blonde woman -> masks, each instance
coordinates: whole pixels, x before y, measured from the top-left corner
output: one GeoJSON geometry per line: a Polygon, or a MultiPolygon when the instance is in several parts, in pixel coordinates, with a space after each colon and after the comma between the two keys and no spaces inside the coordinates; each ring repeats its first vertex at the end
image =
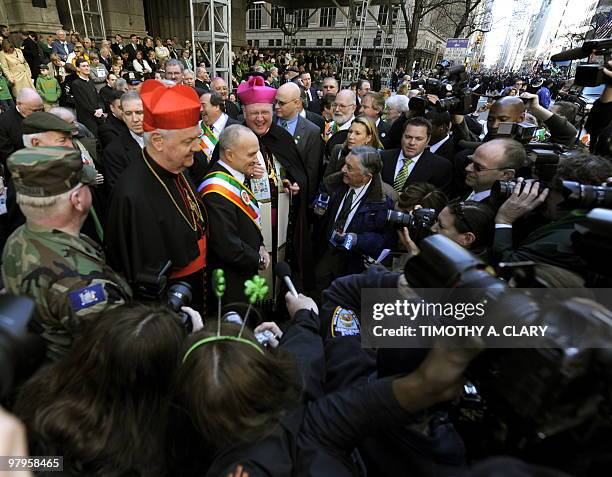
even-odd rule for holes
{"type": "Polygon", "coordinates": [[[11,86],[11,92],[15,98],[21,89],[26,88],[30,88],[35,89],[29,65],[26,61],[21,50],[14,47],[10,41],[5,39],[2,43],[2,51],[0,51],[0,65],[4,75],[11,86]]]}
{"type": "Polygon", "coordinates": [[[323,180],[325,188],[329,191],[342,184],[342,174],[341,170],[346,158],[353,147],[360,146],[370,146],[379,149],[384,149],[379,137],[375,122],[363,115],[355,118],[349,127],[347,138],[344,144],[338,144],[332,148],[330,160],[325,170],[323,180]]]}

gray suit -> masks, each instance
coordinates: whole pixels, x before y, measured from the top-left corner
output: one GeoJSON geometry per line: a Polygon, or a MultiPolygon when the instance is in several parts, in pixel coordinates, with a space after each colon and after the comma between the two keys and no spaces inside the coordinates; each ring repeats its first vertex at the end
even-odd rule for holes
{"type": "Polygon", "coordinates": [[[318,187],[320,170],[323,157],[324,145],[323,141],[321,137],[320,129],[317,125],[305,118],[298,116],[298,120],[295,131],[294,138],[297,148],[305,166],[308,178],[308,199],[312,198],[317,193],[318,187]]]}

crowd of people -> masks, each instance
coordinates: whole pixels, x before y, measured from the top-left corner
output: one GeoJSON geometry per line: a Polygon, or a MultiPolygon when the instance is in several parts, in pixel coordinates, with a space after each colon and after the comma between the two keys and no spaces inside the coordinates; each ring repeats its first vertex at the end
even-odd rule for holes
{"type": "MultiPolygon", "coordinates": [[[[520,261],[546,287],[585,289],[609,283],[576,249],[572,234],[587,223],[588,205],[565,206],[564,180],[597,187],[612,179],[612,155],[606,155],[612,120],[612,86],[607,86],[588,118],[591,151],[581,141],[570,110],[545,80],[534,92],[524,91],[522,78],[471,75],[472,87],[483,81],[490,98],[478,112],[450,109],[421,86],[433,72],[394,72],[386,89],[378,70],[364,70],[358,82],[340,88],[340,57],[320,52],[264,52],[244,48],[235,52],[232,81],[210,76],[206,61],[192,61],[189,41],[132,36],[97,42],[61,30],[45,38],[23,31],[19,48],[7,27],[2,27],[0,94],[0,162],[2,166],[0,214],[3,286],[8,294],[31,297],[37,305],[29,329],[45,343],[44,365],[14,389],[7,404],[21,422],[8,418],[7,423],[26,434],[31,455],[63,456],[64,475],[229,476],[462,475],[560,475],[574,471],[572,456],[522,460],[494,457],[517,449],[488,447],[489,440],[462,428],[453,410],[465,402],[464,372],[480,350],[437,347],[411,354],[400,374],[382,372],[378,351],[361,347],[360,288],[409,288],[413,276],[400,270],[420,254],[424,236],[438,236],[492,268],[520,261]],[[543,132],[535,137],[562,152],[545,181],[529,147],[515,130],[532,126],[543,132]],[[288,292],[286,281],[274,275],[287,262],[299,294],[288,292]],[[405,226],[423,208],[434,216],[421,227],[405,226]],[[515,186],[506,196],[494,192],[501,181],[515,186]],[[399,227],[390,222],[390,212],[402,213],[399,227]],[[189,296],[173,310],[167,304],[189,296]]],[[[601,475],[601,460],[580,460],[582,475],[601,475]]]]}

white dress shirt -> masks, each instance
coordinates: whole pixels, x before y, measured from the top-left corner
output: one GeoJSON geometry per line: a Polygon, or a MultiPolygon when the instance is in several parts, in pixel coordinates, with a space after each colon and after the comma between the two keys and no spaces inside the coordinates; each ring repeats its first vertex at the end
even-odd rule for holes
{"type": "Polygon", "coordinates": [[[211,128],[214,135],[218,138],[221,133],[225,127],[228,119],[228,115],[226,113],[222,113],[220,117],[214,122],[211,128]]]}
{"type": "MultiPolygon", "coordinates": [[[[402,168],[404,164],[405,158],[401,149],[400,152],[396,166],[394,176],[394,180],[398,175],[402,168]]],[[[422,153],[412,158],[412,162],[408,167],[408,173],[407,177],[409,177],[413,170],[422,153]]]]}
{"type": "Polygon", "coordinates": [[[467,196],[466,200],[477,201],[479,202],[485,199],[490,196],[491,192],[491,190],[483,190],[485,191],[476,192],[472,191],[468,197],[467,196]]]}
{"type": "Polygon", "coordinates": [[[450,135],[447,135],[446,137],[434,144],[429,146],[430,152],[435,153],[450,137],[450,135]]]}
{"type": "Polygon", "coordinates": [[[133,132],[130,129],[129,132],[132,137],[139,145],[141,149],[144,149],[144,140],[143,136],[138,135],[133,132]]]}
{"type": "Polygon", "coordinates": [[[372,180],[370,179],[368,183],[358,188],[349,188],[346,193],[338,209],[335,217],[334,222],[337,220],[340,213],[343,208],[345,199],[346,199],[351,189],[355,191],[352,201],[351,205],[351,209],[344,225],[343,232],[345,233],[359,207],[359,202],[361,202],[366,194],[372,180]]]}
{"type": "Polygon", "coordinates": [[[352,123],[355,118],[354,114],[348,121],[341,126],[339,126],[338,131],[348,130],[350,127],[352,123]]]}

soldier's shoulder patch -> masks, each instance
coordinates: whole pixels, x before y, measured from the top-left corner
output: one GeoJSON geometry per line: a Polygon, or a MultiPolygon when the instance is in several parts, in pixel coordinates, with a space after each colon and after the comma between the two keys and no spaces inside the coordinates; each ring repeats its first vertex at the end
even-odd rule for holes
{"type": "Polygon", "coordinates": [[[354,311],[337,306],[332,316],[331,325],[331,331],[332,337],[343,336],[360,336],[360,331],[359,324],[356,313],[354,311]]]}
{"type": "Polygon", "coordinates": [[[103,284],[97,283],[68,293],[69,300],[74,311],[77,312],[103,302],[107,299],[103,284]]]}

